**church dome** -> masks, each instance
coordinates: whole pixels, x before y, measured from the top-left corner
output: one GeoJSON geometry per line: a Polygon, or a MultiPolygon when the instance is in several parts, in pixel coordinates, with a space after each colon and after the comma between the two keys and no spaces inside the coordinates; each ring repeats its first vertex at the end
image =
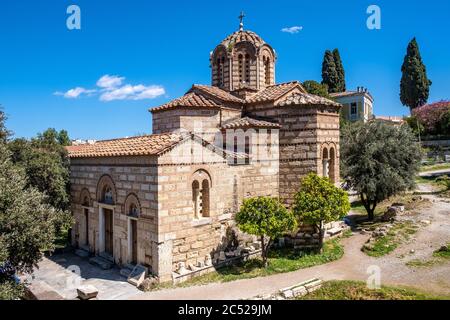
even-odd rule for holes
{"type": "Polygon", "coordinates": [[[244,30],[244,26],[243,22],[244,14],[241,12],[239,29],[225,38],[210,54],[210,62],[212,70],[212,85],[229,92],[246,90],[253,91],[258,91],[268,86],[275,84],[275,66],[276,56],[272,47],[268,44],[256,33],[248,30],[244,30]]]}
{"type": "Polygon", "coordinates": [[[257,48],[261,47],[263,45],[267,43],[258,35],[254,32],[246,30],[239,30],[230,35],[223,40],[223,41],[219,44],[224,46],[230,51],[232,50],[233,46],[239,43],[243,42],[247,42],[251,43],[257,48]]]}

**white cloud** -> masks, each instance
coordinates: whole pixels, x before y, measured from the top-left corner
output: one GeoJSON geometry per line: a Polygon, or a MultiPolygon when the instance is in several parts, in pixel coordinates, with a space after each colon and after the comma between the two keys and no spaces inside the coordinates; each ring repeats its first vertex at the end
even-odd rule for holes
{"type": "Polygon", "coordinates": [[[151,85],[147,86],[142,84],[136,85],[124,84],[125,77],[113,75],[112,76],[107,74],[101,77],[96,83],[98,90],[89,90],[81,87],[77,87],[66,92],[55,92],[54,95],[62,96],[69,99],[74,99],[79,97],[84,94],[91,95],[95,93],[99,93],[100,97],[99,96],[100,101],[107,102],[117,100],[138,100],[153,99],[165,94],[166,92],[163,86],[155,85],[151,85]]]}
{"type": "Polygon", "coordinates": [[[68,99],[75,99],[80,97],[80,96],[85,94],[88,95],[92,94],[96,92],[96,90],[91,90],[80,87],[78,87],[69,90],[65,92],[55,92],[54,95],[63,96],[68,99]]]}
{"type": "Polygon", "coordinates": [[[301,26],[294,26],[290,27],[286,27],[281,29],[281,31],[287,33],[294,34],[298,33],[303,30],[303,27],[301,26]]]}
{"type": "Polygon", "coordinates": [[[122,85],[124,79],[126,78],[122,77],[116,76],[105,75],[99,79],[96,84],[97,84],[98,87],[109,89],[116,88],[122,85]]]}
{"type": "Polygon", "coordinates": [[[124,85],[124,86],[110,90],[108,90],[100,95],[100,100],[107,102],[117,100],[136,100],[153,99],[160,96],[165,94],[165,89],[161,86],[152,85],[150,86],[138,85],[134,86],[130,85],[124,85]]]}

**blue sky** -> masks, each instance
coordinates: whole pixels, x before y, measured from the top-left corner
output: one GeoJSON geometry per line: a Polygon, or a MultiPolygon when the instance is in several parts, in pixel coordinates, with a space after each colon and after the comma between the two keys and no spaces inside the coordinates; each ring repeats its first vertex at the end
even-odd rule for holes
{"type": "Polygon", "coordinates": [[[193,83],[210,84],[209,52],[224,38],[238,28],[238,16],[241,10],[246,11],[245,28],[256,32],[276,49],[278,59],[276,71],[277,82],[314,79],[321,81],[321,66],[324,50],[339,47],[346,72],[347,87],[353,89],[359,86],[367,86],[375,98],[375,113],[379,115],[402,115],[409,112],[399,101],[400,69],[409,39],[416,35],[432,83],[430,101],[450,98],[450,49],[448,15],[450,11],[450,2],[445,0],[414,1],[400,0],[292,1],[242,0],[215,1],[197,0],[184,1],[104,0],[45,0],[37,1],[9,0],[0,2],[0,102],[9,117],[7,125],[17,136],[30,137],[50,127],[68,130],[72,138],[97,139],[120,137],[151,132],[151,116],[147,108],[159,105],[186,92],[193,83]],[[112,82],[103,81],[101,89],[96,83],[103,75],[113,75],[123,77],[111,87],[128,89],[132,93],[100,99],[99,91],[112,82]],[[82,29],[69,31],[66,26],[66,9],[71,3],[81,7],[82,29]],[[366,26],[366,8],[374,3],[381,8],[382,30],[369,30],[366,26]],[[98,91],[71,99],[60,95],[76,87],[98,91]],[[303,26],[300,32],[293,34],[280,31],[283,27],[303,26]]]}

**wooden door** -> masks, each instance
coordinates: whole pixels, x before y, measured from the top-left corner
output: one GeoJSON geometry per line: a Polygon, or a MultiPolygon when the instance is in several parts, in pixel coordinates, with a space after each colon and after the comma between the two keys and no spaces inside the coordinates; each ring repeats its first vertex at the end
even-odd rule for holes
{"type": "Polygon", "coordinates": [[[131,224],[132,250],[132,262],[133,264],[137,264],[137,221],[135,220],[131,220],[131,224]]]}
{"type": "Polygon", "coordinates": [[[104,210],[105,231],[105,252],[111,255],[113,255],[113,214],[111,210],[105,209],[104,210]]]}

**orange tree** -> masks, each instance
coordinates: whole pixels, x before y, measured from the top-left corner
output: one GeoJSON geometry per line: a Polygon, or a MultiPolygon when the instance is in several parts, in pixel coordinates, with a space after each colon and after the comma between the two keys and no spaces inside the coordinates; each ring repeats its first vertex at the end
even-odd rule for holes
{"type": "Polygon", "coordinates": [[[320,178],[316,173],[312,173],[302,179],[300,191],[295,195],[293,211],[300,221],[313,226],[319,231],[319,251],[322,251],[323,243],[323,224],[340,220],[350,211],[350,203],[347,193],[343,190],[337,187],[327,178],[320,178]]]}

